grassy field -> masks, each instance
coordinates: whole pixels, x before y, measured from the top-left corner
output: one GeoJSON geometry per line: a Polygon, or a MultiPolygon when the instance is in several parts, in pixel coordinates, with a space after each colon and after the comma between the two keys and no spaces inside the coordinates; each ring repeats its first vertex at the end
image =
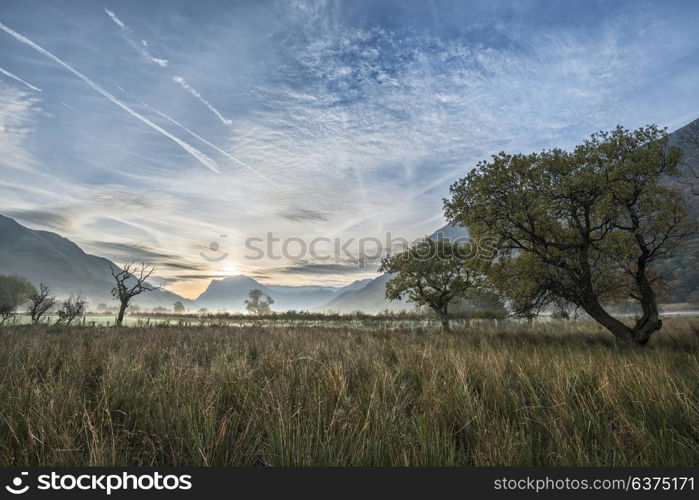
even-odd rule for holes
{"type": "Polygon", "coordinates": [[[617,347],[610,336],[588,321],[574,321],[533,325],[483,322],[445,334],[429,329],[393,330],[308,326],[286,327],[242,327],[56,328],[19,326],[0,329],[0,462],[4,465],[629,465],[695,465],[699,463],[699,321],[673,317],[645,350],[617,347]]]}

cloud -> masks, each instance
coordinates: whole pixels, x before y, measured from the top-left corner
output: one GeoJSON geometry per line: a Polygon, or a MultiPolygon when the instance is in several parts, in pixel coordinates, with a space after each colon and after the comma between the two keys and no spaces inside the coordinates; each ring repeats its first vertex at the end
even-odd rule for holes
{"type": "Polygon", "coordinates": [[[109,241],[93,241],[89,243],[95,247],[100,248],[106,251],[112,252],[112,255],[117,255],[120,257],[125,257],[129,260],[150,260],[154,259],[161,260],[166,260],[179,259],[179,256],[146,247],[146,246],[139,244],[124,243],[109,241]]]}
{"type": "Polygon", "coordinates": [[[65,230],[70,224],[70,219],[65,215],[55,212],[39,210],[10,210],[5,212],[6,215],[17,220],[23,224],[35,224],[44,227],[48,227],[57,230],[65,230]]]}
{"type": "Polygon", "coordinates": [[[299,261],[291,265],[269,269],[265,269],[263,272],[268,274],[295,275],[336,275],[359,274],[367,274],[369,266],[372,270],[378,267],[372,263],[370,266],[362,265],[357,261],[345,263],[317,263],[305,261],[299,261]]]}
{"type": "Polygon", "coordinates": [[[468,171],[476,162],[502,149],[523,150],[571,144],[595,130],[614,124],[627,113],[625,95],[643,80],[644,60],[634,62],[628,43],[610,19],[597,37],[574,29],[553,29],[535,38],[515,24],[488,24],[488,30],[496,41],[472,43],[468,36],[442,36],[418,30],[398,33],[376,26],[355,27],[329,22],[336,14],[331,5],[297,13],[300,35],[282,23],[279,36],[285,38],[280,57],[286,62],[275,73],[252,88],[254,110],[235,120],[230,140],[236,143],[236,154],[248,163],[277,165],[277,175],[285,179],[294,200],[302,199],[306,205],[322,208],[330,222],[335,214],[347,215],[332,229],[363,231],[392,223],[407,227],[423,216],[424,209],[434,213],[448,185],[468,171]]]}
{"type": "Polygon", "coordinates": [[[220,274],[180,274],[174,276],[175,279],[180,280],[207,280],[220,279],[226,277],[220,274]]]}
{"type": "Polygon", "coordinates": [[[197,149],[173,135],[135,111],[87,77],[59,58],[47,50],[20,34],[14,31],[2,23],[0,23],[0,28],[7,33],[19,41],[25,44],[59,64],[82,80],[99,93],[131,115],[174,142],[194,157],[205,166],[216,173],[220,173],[216,162],[197,149]]]}
{"type": "Polygon", "coordinates": [[[125,24],[122,20],[118,18],[114,12],[106,8],[105,9],[106,13],[117,26],[121,29],[122,35],[127,42],[136,50],[147,59],[161,67],[166,67],[168,64],[168,60],[163,58],[159,58],[151,55],[147,49],[148,45],[147,41],[141,39],[140,43],[135,42],[130,36],[132,29],[125,24]]]}
{"type": "Polygon", "coordinates": [[[314,210],[302,209],[293,209],[278,213],[281,217],[288,220],[297,222],[302,221],[327,221],[328,219],[326,214],[314,210]]]}
{"type": "Polygon", "coordinates": [[[210,147],[254,173],[269,182],[269,183],[276,184],[274,181],[254,168],[243,162],[226,151],[220,148],[203,137],[169,116],[145,103],[141,102],[141,104],[153,112],[177,126],[181,128],[191,135],[210,147]]]}
{"type": "Polygon", "coordinates": [[[27,82],[19,77],[0,67],[0,73],[1,73],[23,84],[29,88],[37,92],[41,92],[43,91],[39,88],[27,82]]]}
{"type": "Polygon", "coordinates": [[[201,271],[206,269],[203,265],[192,264],[173,262],[164,262],[158,265],[162,268],[165,268],[173,270],[184,271],[190,270],[193,271],[201,271]]]}
{"type": "MultiPolygon", "coordinates": [[[[29,146],[36,129],[35,120],[41,113],[40,102],[38,98],[24,90],[17,88],[0,84],[0,165],[8,169],[14,169],[26,172],[34,171],[37,161],[29,146]]],[[[21,186],[17,186],[12,190],[16,193],[21,186]]],[[[7,178],[7,170],[3,177],[7,178]]]]}
{"type": "Polygon", "coordinates": [[[208,108],[224,125],[229,126],[233,124],[232,120],[226,118],[212,105],[194,88],[189,85],[182,77],[178,76],[174,76],[173,81],[189,92],[193,96],[208,108]]]}

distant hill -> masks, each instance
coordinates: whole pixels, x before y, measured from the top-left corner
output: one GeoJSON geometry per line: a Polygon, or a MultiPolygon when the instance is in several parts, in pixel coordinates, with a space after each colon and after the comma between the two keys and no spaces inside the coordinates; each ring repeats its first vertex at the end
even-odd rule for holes
{"type": "MultiPolygon", "coordinates": [[[[416,305],[403,301],[390,301],[385,298],[385,284],[391,279],[392,275],[383,274],[372,280],[362,287],[342,293],[318,309],[339,312],[348,312],[361,311],[369,313],[376,313],[386,311],[401,311],[414,309],[416,305]]],[[[448,239],[452,241],[468,239],[468,230],[460,226],[453,226],[448,224],[431,234],[429,238],[436,240],[448,239]]]]}
{"type": "Polygon", "coordinates": [[[258,289],[275,300],[272,309],[279,311],[295,309],[296,310],[304,310],[313,309],[328,302],[338,295],[364,286],[371,279],[359,280],[345,287],[299,286],[265,285],[245,275],[239,275],[211,281],[208,287],[196,300],[198,305],[212,310],[225,309],[233,311],[244,310],[244,302],[248,297],[249,292],[254,289],[258,289]]]}
{"type": "MultiPolygon", "coordinates": [[[[79,292],[88,298],[92,307],[99,303],[112,304],[111,290],[114,284],[110,268],[111,260],[87,254],[70,240],[52,232],[30,229],[5,216],[0,215],[0,274],[24,276],[38,287],[40,281],[48,284],[56,296],[63,297],[79,292]]],[[[171,308],[175,301],[180,301],[187,307],[194,307],[194,303],[166,290],[158,290],[138,295],[132,303],[145,307],[162,306],[171,308]]]]}
{"type": "MultiPolygon", "coordinates": [[[[658,263],[657,268],[668,282],[667,290],[662,295],[661,300],[665,302],[681,303],[686,302],[699,303],[699,233],[692,234],[681,248],[670,258],[658,263]]],[[[684,152],[683,165],[681,169],[683,173],[682,182],[675,183],[684,193],[689,203],[689,209],[688,218],[695,221],[699,220],[699,196],[692,193],[692,186],[695,193],[699,193],[699,179],[693,175],[699,173],[699,118],[691,123],[670,134],[670,145],[682,148],[684,152]],[[688,144],[687,138],[690,134],[694,136],[696,143],[688,144]]]]}

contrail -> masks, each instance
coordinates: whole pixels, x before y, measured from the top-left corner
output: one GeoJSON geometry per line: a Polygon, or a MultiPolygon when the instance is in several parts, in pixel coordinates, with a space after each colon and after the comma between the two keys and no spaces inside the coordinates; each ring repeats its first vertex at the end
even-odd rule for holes
{"type": "Polygon", "coordinates": [[[143,106],[186,131],[191,135],[222,154],[259,176],[271,183],[276,185],[275,182],[260,172],[209,141],[203,137],[188,128],[184,125],[164,113],[141,101],[139,101],[143,106]]]}
{"type": "Polygon", "coordinates": [[[105,11],[115,24],[121,28],[124,29],[126,28],[125,23],[124,23],[118,18],[114,12],[110,10],[105,7],[105,11]]]}
{"type": "Polygon", "coordinates": [[[151,55],[146,48],[148,44],[144,39],[140,45],[127,36],[133,30],[118,18],[114,12],[105,7],[104,9],[106,13],[111,19],[121,30],[124,38],[131,46],[145,57],[154,63],[162,67],[166,67],[168,63],[168,60],[162,58],[158,58],[151,55]]]}
{"type": "Polygon", "coordinates": [[[216,173],[221,173],[215,161],[210,158],[205,154],[167,131],[140,114],[133,110],[114,96],[77,70],[47,50],[20,34],[11,29],[0,22],[0,28],[7,33],[19,41],[29,46],[43,55],[51,59],[69,71],[82,80],[99,93],[131,115],[174,142],[198,160],[205,166],[216,173]]]}
{"type": "Polygon", "coordinates": [[[213,106],[195,89],[188,84],[182,77],[178,76],[174,76],[173,81],[179,84],[203,104],[222,121],[225,125],[229,126],[232,125],[232,121],[226,118],[213,106]]]}
{"type": "Polygon", "coordinates": [[[42,92],[43,91],[39,88],[35,86],[30,84],[17,76],[8,71],[7,71],[2,68],[0,68],[0,73],[1,73],[23,84],[33,90],[38,92],[42,92]]]}
{"type": "MultiPolygon", "coordinates": [[[[115,24],[120,28],[123,38],[136,50],[152,62],[162,67],[167,67],[168,63],[168,59],[159,58],[152,56],[147,49],[148,45],[147,40],[141,40],[140,44],[131,39],[129,35],[133,30],[127,25],[112,11],[105,7],[104,9],[106,13],[115,24]]],[[[174,76],[173,81],[177,83],[208,108],[225,126],[232,126],[232,121],[226,118],[209,102],[201,94],[198,90],[192,87],[180,76],[174,76]]]]}

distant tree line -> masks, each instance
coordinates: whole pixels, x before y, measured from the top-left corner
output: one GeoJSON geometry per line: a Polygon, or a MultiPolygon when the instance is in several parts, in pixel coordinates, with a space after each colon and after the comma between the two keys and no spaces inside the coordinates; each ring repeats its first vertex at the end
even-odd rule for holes
{"type": "Polygon", "coordinates": [[[50,295],[50,288],[42,282],[38,290],[28,279],[17,276],[0,276],[0,325],[14,317],[21,305],[26,305],[26,313],[34,324],[39,323],[54,306],[58,306],[56,312],[57,324],[70,324],[76,319],[85,315],[88,301],[79,294],[71,296],[63,301],[57,302],[54,296],[50,295]]]}
{"type": "MultiPolygon", "coordinates": [[[[0,276],[0,326],[16,316],[20,307],[25,306],[27,314],[33,324],[40,323],[52,309],[55,309],[56,324],[62,324],[69,325],[86,314],[87,310],[87,301],[80,293],[71,295],[67,298],[59,302],[51,293],[49,286],[41,282],[38,290],[28,279],[16,276],[0,276]]],[[[159,288],[145,283],[156,268],[145,264],[135,265],[132,261],[121,268],[111,267],[112,275],[116,283],[112,290],[112,296],[119,304],[115,325],[122,325],[125,312],[129,306],[132,298],[146,291],[152,291],[159,288]]],[[[175,307],[179,304],[183,308],[182,304],[178,302],[175,307]]]]}

